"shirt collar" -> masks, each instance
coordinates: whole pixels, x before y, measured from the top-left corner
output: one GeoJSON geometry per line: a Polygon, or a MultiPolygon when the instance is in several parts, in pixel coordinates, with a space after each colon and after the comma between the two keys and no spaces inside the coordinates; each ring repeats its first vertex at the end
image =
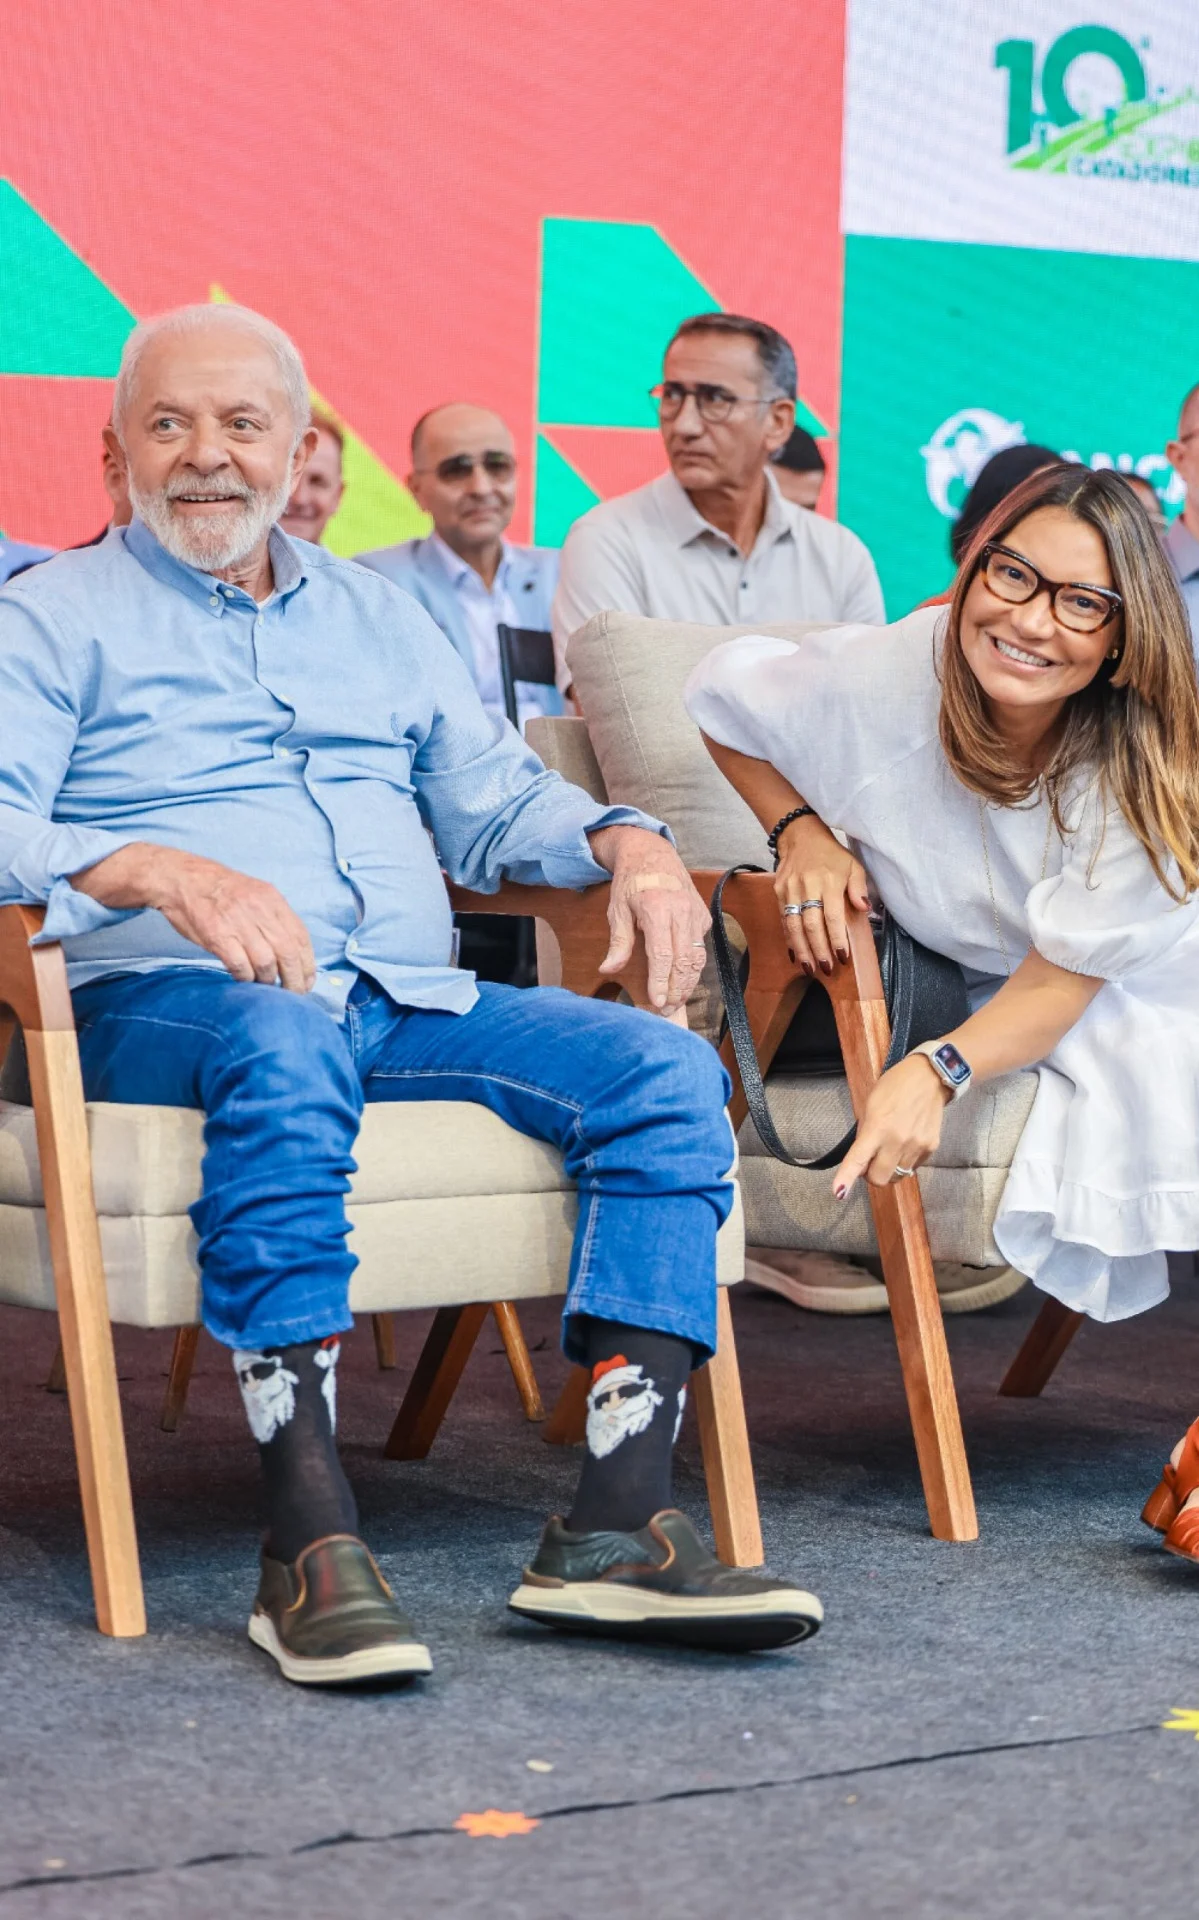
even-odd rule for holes
{"type": "MultiPolygon", "coordinates": [[[[429,537],[429,544],[455,589],[459,589],[469,575],[476,585],[485,592],[489,591],[481,576],[444,541],[435,529],[429,537]]],[[[507,542],[502,540],[501,560],[490,591],[494,591],[502,585],[512,557],[512,550],[507,542]]]]}
{"type": "Polygon", "coordinates": [[[1199,574],[1199,543],[1180,516],[1173,524],[1165,539],[1166,548],[1179,579],[1185,581],[1199,574]]]}
{"type": "MultiPolygon", "coordinates": [[[[176,559],[165,550],[142,520],[136,516],[120,534],[128,551],[152,577],[180,592],[219,618],[229,606],[253,607],[257,604],[244,590],[176,559]]],[[[296,546],[276,525],[269,532],[268,547],[274,581],[273,599],[284,599],[307,582],[309,577],[296,546]]]]}
{"type": "MultiPolygon", "coordinates": [[[[672,471],[668,470],[654,483],[659,490],[659,503],[669,531],[676,545],[681,548],[703,535],[712,536],[730,546],[734,544],[723,532],[702,516],[672,471]]],[[[794,533],[792,515],[801,511],[783,498],[773,475],[767,467],[765,474],[767,497],[764,520],[755,544],[770,544],[794,533]]]]}

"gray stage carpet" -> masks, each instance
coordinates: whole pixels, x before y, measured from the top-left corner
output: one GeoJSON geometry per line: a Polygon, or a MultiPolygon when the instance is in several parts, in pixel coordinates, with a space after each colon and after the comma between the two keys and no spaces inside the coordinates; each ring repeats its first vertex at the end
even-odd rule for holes
{"type": "MultiPolygon", "coordinates": [[[[156,1427],[169,1337],[123,1334],[118,1342],[152,1631],[143,1642],[105,1642],[92,1627],[65,1403],[41,1390],[54,1340],[47,1318],[0,1312],[8,1365],[0,1424],[1,1920],[189,1920],[289,1913],[311,1920],[459,1916],[492,1920],[727,1920],[890,1920],[1024,1920],[1176,1913],[1192,1905],[1199,1742],[1162,1726],[1174,1708],[1199,1710],[1199,1571],[1164,1556],[1136,1516],[1170,1445],[1199,1407],[1199,1295],[1189,1264],[1170,1304],[1138,1322],[1084,1330],[1040,1403],[1001,1401],[993,1391],[1037,1304],[1030,1291],[998,1310],[948,1323],[984,1537],[957,1548],[928,1538],[889,1322],[816,1319],[743,1287],[734,1304],[770,1559],[824,1596],[828,1625],[808,1647],[748,1661],[562,1641],[510,1617],[502,1604],[546,1511],[567,1501],[574,1463],[525,1424],[490,1324],[428,1462],[393,1468],[377,1454],[425,1322],[400,1322],[401,1372],[378,1374],[365,1326],[343,1362],[343,1435],[370,1542],[435,1648],[436,1674],[417,1691],[340,1698],[295,1691],[244,1638],[256,1553],[256,1466],[226,1355],[205,1339],[187,1413],[175,1437],[156,1427]],[[474,1839],[454,1827],[461,1815],[495,1808],[541,1822],[523,1835],[474,1839]]],[[[548,1308],[524,1314],[546,1392],[564,1377],[548,1308]]],[[[683,1440],[678,1501],[706,1519],[693,1424],[683,1440]]]]}

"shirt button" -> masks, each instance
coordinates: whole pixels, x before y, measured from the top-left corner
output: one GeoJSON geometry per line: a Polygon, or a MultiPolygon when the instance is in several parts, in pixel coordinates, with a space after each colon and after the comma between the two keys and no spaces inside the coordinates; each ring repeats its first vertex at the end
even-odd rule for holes
{"type": "Polygon", "coordinates": [[[215,593],[210,596],[209,604],[214,607],[219,607],[221,604],[220,596],[215,593]]]}
{"type": "Polygon", "coordinates": [[[339,871],[343,874],[349,874],[351,867],[351,862],[346,858],[343,857],[338,859],[337,863],[339,871]]]}
{"type": "Polygon", "coordinates": [[[357,954],[359,946],[357,939],[352,937],[347,941],[346,950],[347,954],[352,956],[357,954]]]}
{"type": "Polygon", "coordinates": [[[276,743],[274,750],[276,756],[282,759],[286,759],[292,757],[292,750],[281,743],[276,743]]]}

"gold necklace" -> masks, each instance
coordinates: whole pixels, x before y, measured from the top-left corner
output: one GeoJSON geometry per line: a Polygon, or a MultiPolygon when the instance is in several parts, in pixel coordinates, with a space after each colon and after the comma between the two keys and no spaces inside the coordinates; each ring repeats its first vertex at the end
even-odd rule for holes
{"type": "MultiPolygon", "coordinates": [[[[1007,976],[1011,978],[1012,968],[1009,951],[1003,935],[993,882],[989,853],[986,823],[986,808],[982,796],[978,794],[977,799],[983,858],[998,948],[1003,957],[1007,976]]],[[[1046,878],[1050,845],[1054,821],[1053,808],[1049,806],[1040,876],[1041,882],[1046,878]]]]}

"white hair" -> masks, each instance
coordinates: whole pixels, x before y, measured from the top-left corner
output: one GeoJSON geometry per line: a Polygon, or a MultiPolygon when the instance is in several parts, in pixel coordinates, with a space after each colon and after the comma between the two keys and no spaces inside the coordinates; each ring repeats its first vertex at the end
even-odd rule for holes
{"type": "Polygon", "coordinates": [[[177,308],[139,323],[125,340],[113,396],[112,425],[119,439],[123,439],[123,427],[140,362],[150,343],[163,336],[193,334],[218,326],[252,335],[272,351],[294,423],[294,446],[310,425],[311,413],[308,383],[303,363],[296,346],[281,328],[251,309],[227,303],[197,303],[177,308]]]}

